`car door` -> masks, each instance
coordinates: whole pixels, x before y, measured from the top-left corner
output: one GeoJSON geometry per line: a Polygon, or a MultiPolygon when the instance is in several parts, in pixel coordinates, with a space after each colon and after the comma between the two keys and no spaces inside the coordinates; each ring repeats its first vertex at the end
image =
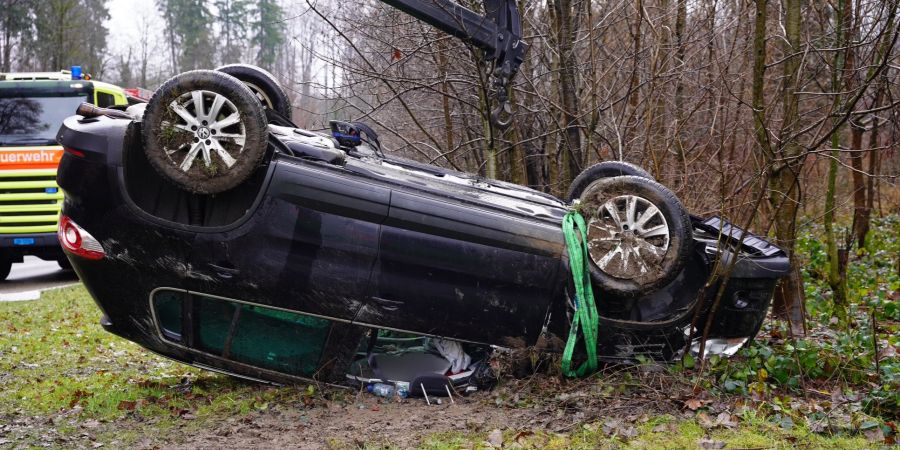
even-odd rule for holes
{"type": "Polygon", "coordinates": [[[539,335],[551,301],[559,292],[558,276],[560,267],[559,229],[554,226],[526,220],[522,217],[464,203],[451,197],[397,188],[391,194],[391,208],[381,231],[379,257],[373,273],[373,295],[360,312],[358,322],[470,341],[508,345],[533,343],[539,335]]]}
{"type": "Polygon", "coordinates": [[[377,254],[379,228],[388,211],[390,193],[388,189],[346,175],[341,167],[301,161],[289,156],[278,155],[273,162],[276,166],[265,196],[252,220],[232,230],[219,233],[202,233],[198,235],[195,252],[199,267],[213,274],[212,278],[223,282],[206,284],[220,295],[248,302],[281,308],[349,322],[353,320],[369,292],[370,274],[377,254]]]}

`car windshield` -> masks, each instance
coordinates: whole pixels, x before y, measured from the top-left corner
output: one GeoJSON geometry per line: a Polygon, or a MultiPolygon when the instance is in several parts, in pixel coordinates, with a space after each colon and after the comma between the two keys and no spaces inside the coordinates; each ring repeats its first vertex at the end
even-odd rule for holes
{"type": "Polygon", "coordinates": [[[17,145],[51,145],[55,143],[55,136],[58,129],[66,117],[73,115],[76,109],[85,99],[84,95],[77,96],[15,97],[0,98],[0,145],[6,146],[17,145]]]}

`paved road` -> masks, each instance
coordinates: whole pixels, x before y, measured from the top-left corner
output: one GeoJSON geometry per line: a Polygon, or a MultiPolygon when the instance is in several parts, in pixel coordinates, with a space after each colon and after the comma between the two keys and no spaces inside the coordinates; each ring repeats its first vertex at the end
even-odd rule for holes
{"type": "Polygon", "coordinates": [[[45,289],[59,287],[78,283],[78,279],[74,271],[63,271],[56,262],[44,261],[32,256],[26,256],[23,263],[14,264],[10,274],[5,282],[0,282],[0,301],[32,300],[40,297],[40,291],[45,289]]]}

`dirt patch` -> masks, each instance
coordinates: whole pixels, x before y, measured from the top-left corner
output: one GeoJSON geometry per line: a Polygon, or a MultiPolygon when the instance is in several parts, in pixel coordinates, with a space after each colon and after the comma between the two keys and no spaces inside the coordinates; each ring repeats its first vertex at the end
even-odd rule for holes
{"type": "Polygon", "coordinates": [[[608,369],[606,380],[599,378],[577,381],[567,381],[554,376],[539,374],[526,379],[510,380],[491,392],[482,392],[450,402],[445,397],[440,405],[427,405],[424,399],[386,400],[362,392],[353,394],[341,401],[327,401],[308,408],[276,409],[228,419],[211,427],[182,434],[183,439],[167,443],[166,447],[189,449],[198,448],[251,448],[261,445],[294,448],[353,448],[386,444],[401,448],[420,448],[424,438],[440,433],[455,432],[486,437],[493,430],[544,430],[555,433],[569,433],[581,425],[613,418],[634,423],[647,415],[678,414],[683,410],[681,398],[691,398],[690,385],[674,385],[669,375],[652,371],[638,372],[620,369],[608,369]],[[622,377],[632,379],[631,383],[623,383],[622,377]]]}
{"type": "Polygon", "coordinates": [[[389,402],[366,396],[350,406],[331,404],[310,410],[276,411],[229,419],[213,428],[189,434],[186,440],[177,444],[173,448],[193,449],[198,448],[254,448],[264,444],[270,447],[305,448],[324,448],[336,446],[357,447],[367,443],[386,443],[403,448],[417,448],[423,435],[455,431],[470,433],[487,433],[496,428],[521,427],[533,422],[539,414],[532,411],[508,409],[483,404],[482,396],[466,399],[459,399],[454,405],[445,400],[442,405],[427,406],[423,400],[407,400],[402,403],[389,402]]]}
{"type": "Polygon", "coordinates": [[[82,418],[79,407],[48,416],[15,415],[0,418],[6,425],[0,426],[0,441],[13,448],[30,446],[80,448],[153,448],[200,449],[247,448],[353,448],[389,446],[393,448],[422,448],[425,439],[445,433],[460,433],[476,441],[483,440],[494,430],[537,430],[552,433],[570,433],[589,423],[602,423],[612,417],[630,424],[655,414],[678,414],[683,408],[678,396],[691,394],[688,385],[672,387],[670,377],[652,372],[610,371],[607,377],[578,381],[568,381],[542,374],[519,380],[509,380],[494,390],[456,398],[454,404],[443,398],[440,405],[427,405],[424,399],[386,400],[364,392],[328,389],[312,398],[303,395],[305,389],[298,386],[296,400],[271,403],[256,411],[208,417],[194,411],[175,411],[173,418],[145,417],[136,410],[129,416],[109,421],[82,418]],[[623,383],[623,377],[631,379],[633,383],[623,383]]]}

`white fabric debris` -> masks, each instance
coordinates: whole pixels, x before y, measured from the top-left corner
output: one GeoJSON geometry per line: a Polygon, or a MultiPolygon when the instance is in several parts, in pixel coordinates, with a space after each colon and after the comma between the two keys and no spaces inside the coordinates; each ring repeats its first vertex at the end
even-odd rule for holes
{"type": "Polygon", "coordinates": [[[471,357],[464,351],[461,342],[439,338],[431,338],[426,344],[426,349],[434,350],[451,363],[451,372],[456,373],[461,372],[467,369],[471,363],[471,357]]]}

